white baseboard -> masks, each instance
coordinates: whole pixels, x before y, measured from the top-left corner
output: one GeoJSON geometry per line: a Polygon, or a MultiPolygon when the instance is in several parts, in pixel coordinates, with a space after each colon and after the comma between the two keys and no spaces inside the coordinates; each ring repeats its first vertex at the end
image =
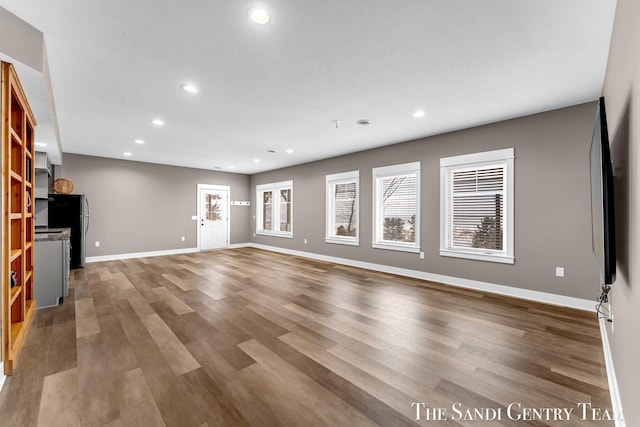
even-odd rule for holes
{"type": "Polygon", "coordinates": [[[185,248],[181,249],[177,249],[157,251],[143,252],[107,255],[101,256],[86,257],[85,262],[90,263],[116,260],[136,258],[152,257],[157,256],[172,255],[198,252],[198,248],[185,248]]]}
{"type": "Polygon", "coordinates": [[[437,282],[449,285],[483,291],[560,306],[569,307],[589,311],[595,311],[596,302],[594,301],[548,293],[501,285],[461,278],[436,274],[420,271],[389,266],[342,258],[335,257],[259,244],[251,243],[246,246],[287,254],[361,268],[381,272],[395,274],[408,277],[437,282]]]}
{"type": "Polygon", "coordinates": [[[615,427],[625,427],[626,425],[623,415],[623,409],[618,386],[617,379],[615,372],[612,355],[610,349],[608,338],[608,332],[605,318],[601,317],[599,320],[601,336],[608,382],[610,393],[613,413],[612,416],[615,417],[615,427]]]}
{"type": "MultiPolygon", "coordinates": [[[[118,254],[99,256],[87,257],[85,260],[86,263],[90,263],[125,259],[149,257],[181,254],[199,252],[199,248],[185,248],[179,249],[157,251],[142,252],[132,253],[118,254]]],[[[249,247],[250,243],[241,243],[237,244],[232,244],[225,248],[220,249],[235,249],[249,247]]]]}

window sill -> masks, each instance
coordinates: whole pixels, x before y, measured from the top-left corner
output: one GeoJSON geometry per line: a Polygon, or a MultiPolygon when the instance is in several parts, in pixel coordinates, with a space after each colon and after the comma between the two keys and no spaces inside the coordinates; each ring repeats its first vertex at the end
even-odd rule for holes
{"type": "Polygon", "coordinates": [[[359,241],[357,240],[345,240],[334,238],[327,238],[326,237],[325,242],[331,244],[336,244],[352,246],[359,246],[359,241]]]}
{"type": "Polygon", "coordinates": [[[496,254],[483,253],[469,252],[457,250],[444,249],[440,249],[440,255],[444,256],[476,260],[492,262],[508,264],[515,264],[515,258],[511,256],[500,255],[496,254]]]}
{"type": "Polygon", "coordinates": [[[375,242],[371,244],[373,248],[398,251],[414,253],[420,253],[420,248],[413,246],[409,246],[400,244],[386,243],[375,242]]]}
{"type": "Polygon", "coordinates": [[[287,238],[292,239],[293,237],[293,233],[282,233],[265,231],[261,230],[262,231],[256,231],[256,235],[260,235],[274,237],[287,238]]]}

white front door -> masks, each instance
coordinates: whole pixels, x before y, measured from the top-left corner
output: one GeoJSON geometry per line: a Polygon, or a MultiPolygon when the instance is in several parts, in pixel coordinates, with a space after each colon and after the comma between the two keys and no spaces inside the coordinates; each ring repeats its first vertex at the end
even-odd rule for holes
{"type": "Polygon", "coordinates": [[[198,246],[199,250],[207,250],[227,247],[229,244],[229,196],[230,191],[228,186],[218,186],[214,185],[198,184],[198,246]]]}

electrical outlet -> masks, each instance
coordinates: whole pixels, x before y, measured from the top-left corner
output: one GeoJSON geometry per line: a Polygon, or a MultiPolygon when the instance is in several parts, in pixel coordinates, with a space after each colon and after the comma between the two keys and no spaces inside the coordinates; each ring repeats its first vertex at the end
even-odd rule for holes
{"type": "Polygon", "coordinates": [[[185,241],[185,236],[182,236],[181,239],[181,241],[185,241]]]}
{"type": "Polygon", "coordinates": [[[193,220],[197,220],[197,215],[192,215],[191,218],[193,220]]]}
{"type": "Polygon", "coordinates": [[[422,259],[426,258],[425,257],[425,253],[424,252],[420,252],[419,254],[419,258],[422,259]]]}
{"type": "Polygon", "coordinates": [[[256,233],[253,233],[253,237],[256,237],[256,233]]]}
{"type": "Polygon", "coordinates": [[[559,277],[564,277],[564,268],[562,267],[556,267],[556,276],[559,277]]]}
{"type": "Polygon", "coordinates": [[[307,244],[307,238],[304,239],[304,244],[307,244]]]}
{"type": "Polygon", "coordinates": [[[100,242],[99,241],[95,241],[95,247],[100,247],[100,242]]]}

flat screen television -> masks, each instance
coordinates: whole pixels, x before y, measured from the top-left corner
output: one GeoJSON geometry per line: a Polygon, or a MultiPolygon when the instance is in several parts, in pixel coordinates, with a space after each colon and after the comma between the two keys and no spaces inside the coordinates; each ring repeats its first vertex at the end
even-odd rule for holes
{"type": "Polygon", "coordinates": [[[600,97],[598,103],[590,153],[591,191],[592,223],[592,239],[593,251],[600,271],[602,285],[610,285],[615,281],[616,273],[615,228],[613,174],[608,134],[604,97],[600,97]]]}

